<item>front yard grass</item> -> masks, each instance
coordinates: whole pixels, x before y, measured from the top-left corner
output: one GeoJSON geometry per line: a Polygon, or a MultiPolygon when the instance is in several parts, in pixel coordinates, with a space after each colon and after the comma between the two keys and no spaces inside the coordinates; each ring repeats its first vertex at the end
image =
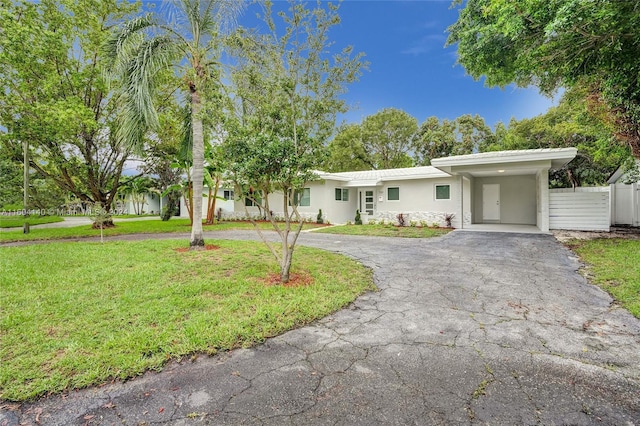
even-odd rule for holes
{"type": "Polygon", "coordinates": [[[31,225],[45,224],[59,222],[63,221],[63,218],[59,216],[30,216],[26,218],[22,216],[4,216],[0,215],[0,228],[24,227],[23,226],[26,221],[31,225]]]}
{"type": "Polygon", "coordinates": [[[640,239],[616,239],[597,239],[586,241],[573,240],[568,244],[581,258],[587,265],[587,271],[592,282],[605,290],[625,308],[631,312],[635,317],[640,318],[640,239]]]}
{"type": "Polygon", "coordinates": [[[419,238],[427,238],[441,236],[447,234],[452,229],[444,228],[420,227],[398,227],[391,225],[382,225],[378,224],[372,225],[343,225],[324,228],[313,231],[314,232],[348,235],[379,236],[392,237],[419,238]]]}
{"type": "Polygon", "coordinates": [[[245,347],[327,315],[353,301],[359,294],[374,288],[370,270],[344,256],[306,247],[297,248],[292,272],[300,278],[288,286],[272,284],[279,268],[262,243],[237,241],[207,241],[218,245],[210,250],[195,252],[185,251],[182,243],[172,240],[152,241],[94,243],[55,242],[50,244],[0,248],[0,291],[2,302],[0,313],[0,398],[13,401],[23,401],[47,394],[104,383],[113,379],[128,379],[151,369],[159,369],[169,360],[200,353],[211,354],[239,347],[245,347]]]}
{"type": "MultiPolygon", "coordinates": [[[[104,229],[104,237],[132,234],[175,233],[187,233],[191,231],[189,219],[172,219],[168,221],[155,220],[121,221],[115,218],[116,227],[104,229]]],[[[23,234],[22,230],[4,231],[0,233],[0,242],[47,240],[93,237],[100,237],[100,229],[91,229],[91,225],[85,225],[67,228],[31,228],[29,234],[23,234]]],[[[203,225],[203,231],[209,231],[239,229],[254,229],[252,223],[239,221],[222,222],[212,225],[203,225]]],[[[273,229],[271,223],[259,222],[260,228],[266,230],[273,229]]],[[[305,223],[303,229],[309,229],[321,226],[314,223],[305,223]]]]}

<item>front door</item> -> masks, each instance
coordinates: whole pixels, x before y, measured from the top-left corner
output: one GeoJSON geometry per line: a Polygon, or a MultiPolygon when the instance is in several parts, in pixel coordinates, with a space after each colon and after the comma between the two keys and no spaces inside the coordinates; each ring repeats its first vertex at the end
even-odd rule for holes
{"type": "Polygon", "coordinates": [[[500,221],[500,184],[483,184],[483,221],[498,222],[500,221]]]}
{"type": "Polygon", "coordinates": [[[360,191],[360,210],[362,214],[373,215],[374,213],[374,190],[366,190],[364,191],[360,191]]]}

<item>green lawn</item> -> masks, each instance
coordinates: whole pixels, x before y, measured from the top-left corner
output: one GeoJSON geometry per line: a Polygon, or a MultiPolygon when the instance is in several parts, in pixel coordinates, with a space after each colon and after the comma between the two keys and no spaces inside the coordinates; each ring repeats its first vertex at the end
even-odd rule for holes
{"type": "Polygon", "coordinates": [[[0,228],[23,227],[25,221],[32,225],[51,223],[59,222],[63,221],[63,218],[58,216],[31,216],[25,219],[23,216],[0,216],[0,228]]]}
{"type": "MultiPolygon", "coordinates": [[[[47,240],[70,238],[100,237],[100,229],[93,229],[89,225],[69,228],[31,228],[29,234],[23,234],[22,230],[0,232],[0,242],[47,240]]],[[[118,218],[115,218],[116,227],[103,230],[105,237],[117,235],[144,233],[167,233],[190,232],[189,219],[174,219],[164,222],[159,219],[155,220],[125,221],[118,222],[118,218]]],[[[252,224],[246,222],[232,221],[230,222],[221,222],[214,225],[202,226],[205,231],[237,229],[254,229],[252,224]]],[[[304,229],[309,229],[321,226],[314,223],[304,223],[304,229]]],[[[273,229],[270,223],[260,222],[259,226],[263,229],[273,229]]]]}
{"type": "Polygon", "coordinates": [[[416,238],[425,238],[441,236],[451,231],[451,229],[443,228],[419,227],[398,227],[391,225],[377,225],[346,225],[330,227],[325,228],[314,231],[315,232],[336,234],[349,235],[378,236],[416,238]]]}
{"type": "Polygon", "coordinates": [[[182,251],[184,244],[176,241],[155,241],[93,243],[55,242],[50,244],[0,248],[0,289],[2,296],[0,315],[0,397],[6,400],[21,401],[47,394],[137,376],[147,370],[161,368],[168,360],[199,353],[209,353],[247,346],[324,316],[348,304],[358,295],[373,288],[371,271],[344,256],[306,247],[297,248],[292,272],[302,277],[297,286],[274,285],[272,278],[279,272],[275,262],[262,243],[235,241],[208,241],[217,245],[218,249],[196,252],[182,251]]]}
{"type": "Polygon", "coordinates": [[[622,306],[630,311],[635,317],[640,318],[640,239],[595,239],[587,241],[572,240],[569,245],[581,258],[588,266],[587,270],[593,283],[597,284],[612,295],[622,306]]]}

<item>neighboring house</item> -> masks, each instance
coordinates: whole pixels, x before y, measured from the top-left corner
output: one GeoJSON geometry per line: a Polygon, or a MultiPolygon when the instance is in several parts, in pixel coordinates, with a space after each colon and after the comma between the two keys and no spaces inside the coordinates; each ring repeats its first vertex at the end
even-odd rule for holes
{"type": "MultiPolygon", "coordinates": [[[[452,225],[457,228],[463,228],[482,223],[532,225],[544,232],[549,231],[549,199],[548,172],[550,168],[559,168],[573,159],[578,151],[574,148],[547,149],[492,152],[433,159],[431,166],[396,169],[336,173],[317,172],[318,180],[309,183],[302,193],[298,210],[305,218],[314,219],[321,208],[324,219],[332,223],[342,223],[354,221],[356,210],[361,210],[363,223],[373,219],[378,221],[395,222],[398,214],[402,213],[408,221],[444,224],[446,215],[453,215],[452,225]]],[[[250,215],[259,215],[259,209],[248,200],[236,200],[233,214],[242,216],[246,205],[250,215]]],[[[282,216],[282,195],[274,194],[270,196],[270,208],[276,216],[282,216]]]]}
{"type": "MultiPolygon", "coordinates": [[[[220,187],[218,191],[215,209],[217,214],[219,209],[222,209],[222,215],[227,218],[235,216],[234,211],[234,192],[232,188],[220,187]]],[[[206,219],[208,204],[208,187],[205,186],[203,190],[202,213],[202,217],[206,219]]],[[[185,203],[184,197],[180,197],[180,218],[188,218],[189,216],[188,210],[185,203]]]]}
{"type": "MultiPolygon", "coordinates": [[[[620,166],[611,176],[608,181],[611,199],[611,225],[621,225],[640,226],[640,177],[634,177],[635,182],[630,181],[631,176],[622,169],[620,166]]],[[[636,159],[636,167],[640,170],[640,159],[636,159]]]]}
{"type": "Polygon", "coordinates": [[[160,214],[161,208],[167,202],[166,197],[162,197],[155,193],[147,193],[139,195],[139,197],[144,197],[139,201],[134,201],[129,193],[123,201],[118,201],[117,203],[116,210],[121,214],[137,214],[136,210],[139,210],[139,214],[160,214]]]}

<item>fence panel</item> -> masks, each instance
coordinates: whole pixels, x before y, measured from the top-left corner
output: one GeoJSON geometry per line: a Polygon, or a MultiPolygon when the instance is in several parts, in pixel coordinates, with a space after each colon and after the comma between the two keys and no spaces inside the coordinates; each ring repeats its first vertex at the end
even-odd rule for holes
{"type": "Polygon", "coordinates": [[[550,190],[549,199],[549,221],[550,229],[582,230],[589,231],[609,231],[610,227],[610,208],[608,188],[583,190],[576,187],[577,191],[569,190],[558,190],[554,189],[550,190]]]}

